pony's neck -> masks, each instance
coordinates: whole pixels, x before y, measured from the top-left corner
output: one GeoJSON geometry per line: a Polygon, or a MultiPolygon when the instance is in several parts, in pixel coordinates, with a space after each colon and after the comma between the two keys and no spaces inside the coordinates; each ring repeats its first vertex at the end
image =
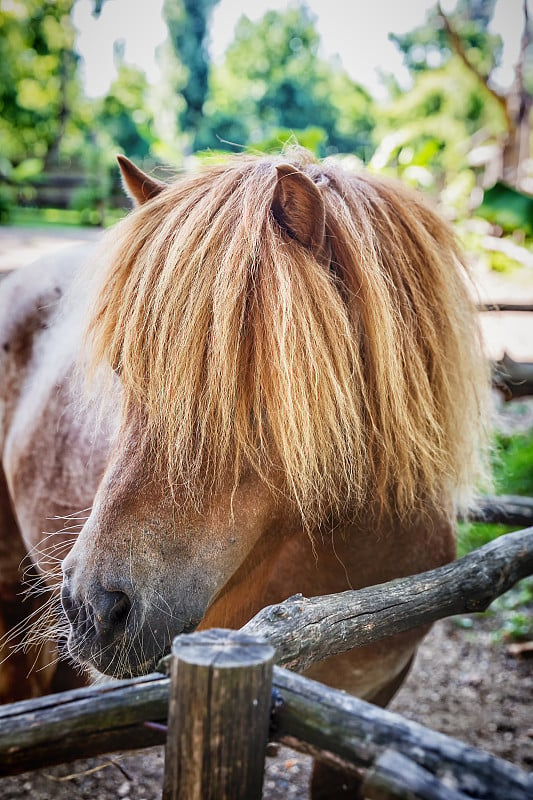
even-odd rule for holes
{"type": "Polygon", "coordinates": [[[273,603],[280,602],[291,594],[290,584],[277,590],[271,588],[280,565],[283,560],[284,543],[304,536],[302,531],[282,531],[277,525],[261,537],[243,563],[236,571],[211,604],[201,624],[201,628],[221,627],[236,628],[241,627],[262,608],[273,603]]]}
{"type": "Polygon", "coordinates": [[[330,531],[316,531],[310,537],[301,529],[294,528],[276,536],[273,532],[261,538],[246,560],[226,585],[208,611],[201,627],[240,627],[264,606],[280,602],[296,593],[313,596],[360,588],[416,573],[453,560],[455,553],[455,530],[450,517],[441,510],[431,510],[412,518],[376,522],[371,519],[337,527],[330,531]]]}

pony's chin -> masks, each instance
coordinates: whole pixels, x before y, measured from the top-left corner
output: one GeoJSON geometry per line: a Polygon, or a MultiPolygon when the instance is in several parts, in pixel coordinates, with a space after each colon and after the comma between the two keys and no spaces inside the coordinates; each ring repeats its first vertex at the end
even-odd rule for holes
{"type": "MultiPolygon", "coordinates": [[[[153,639],[148,645],[142,638],[130,638],[123,634],[110,641],[99,638],[79,637],[72,629],[67,640],[67,647],[70,657],[79,669],[86,671],[93,681],[114,679],[119,680],[137,678],[158,671],[158,666],[171,650],[172,638],[159,642],[153,639]],[[137,658],[140,653],[144,658],[137,658]]],[[[198,626],[200,621],[190,621],[175,635],[192,633],[198,626]]]]}
{"type": "Polygon", "coordinates": [[[83,664],[82,667],[87,672],[91,684],[96,685],[117,681],[137,678],[158,671],[157,667],[161,660],[168,653],[164,652],[159,656],[149,661],[144,662],[134,667],[128,667],[119,674],[117,672],[107,673],[100,670],[93,664],[83,664]]]}
{"type": "Polygon", "coordinates": [[[142,660],[132,660],[131,656],[135,653],[133,647],[122,647],[118,643],[116,648],[105,647],[101,648],[80,645],[69,637],[68,646],[69,655],[77,666],[88,673],[93,682],[108,679],[129,679],[139,677],[155,671],[159,662],[170,650],[170,644],[157,649],[153,648],[151,654],[142,660]]]}
{"type": "Polygon", "coordinates": [[[86,672],[91,683],[96,684],[110,681],[111,680],[125,680],[140,677],[157,671],[157,666],[166,655],[170,652],[170,648],[144,661],[134,664],[121,662],[120,670],[113,666],[113,661],[109,664],[100,664],[97,659],[85,660],[80,660],[78,657],[71,655],[80,669],[86,672]]]}
{"type": "Polygon", "coordinates": [[[121,679],[106,674],[97,670],[97,668],[89,664],[83,666],[88,676],[91,685],[97,685],[119,681],[121,679]]]}

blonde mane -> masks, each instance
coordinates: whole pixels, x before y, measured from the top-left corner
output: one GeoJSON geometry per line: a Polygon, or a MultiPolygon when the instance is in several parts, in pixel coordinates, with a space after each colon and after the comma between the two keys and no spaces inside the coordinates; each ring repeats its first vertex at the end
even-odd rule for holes
{"type": "Polygon", "coordinates": [[[470,490],[480,470],[480,447],[483,437],[487,376],[465,270],[451,230],[420,198],[402,186],[368,174],[349,175],[337,166],[316,163],[308,153],[299,150],[280,157],[240,157],[179,178],[117,225],[107,243],[109,255],[87,327],[94,367],[105,361],[121,374],[125,416],[132,407],[142,410],[147,436],[163,460],[172,484],[184,487],[192,501],[215,489],[230,470],[236,484],[249,470],[280,486],[297,505],[307,526],[313,527],[327,514],[358,513],[367,502],[399,515],[430,502],[444,508],[470,490]],[[287,233],[272,212],[272,200],[278,178],[275,166],[284,161],[310,177],[324,199],[328,260],[317,256],[287,233]]]}

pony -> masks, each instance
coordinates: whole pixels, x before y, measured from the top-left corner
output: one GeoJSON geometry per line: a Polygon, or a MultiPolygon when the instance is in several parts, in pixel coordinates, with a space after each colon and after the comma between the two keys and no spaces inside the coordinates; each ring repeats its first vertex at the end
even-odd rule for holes
{"type": "MultiPolygon", "coordinates": [[[[0,666],[0,697],[5,702],[73,685],[81,679],[66,662],[118,678],[151,672],[176,635],[200,627],[239,627],[261,608],[293,594],[320,595],[375,584],[435,567],[454,559],[456,508],[467,503],[483,469],[488,377],[466,267],[450,227],[422,198],[402,185],[363,171],[354,174],[297,148],[275,156],[242,155],[206,165],[167,184],[145,174],[122,155],[118,158],[124,184],[136,207],[105,236],[101,246],[64,251],[10,275],[1,285],[0,368],[0,626],[6,658],[0,666]],[[44,615],[46,635],[23,638],[28,618],[44,615]],[[21,593],[33,575],[40,587],[24,603],[21,593]]],[[[311,677],[378,703],[387,703],[403,680],[424,631],[417,629],[327,660],[310,668],[311,677]]],[[[313,781],[313,797],[331,796],[347,779],[318,764],[313,781]]]]}

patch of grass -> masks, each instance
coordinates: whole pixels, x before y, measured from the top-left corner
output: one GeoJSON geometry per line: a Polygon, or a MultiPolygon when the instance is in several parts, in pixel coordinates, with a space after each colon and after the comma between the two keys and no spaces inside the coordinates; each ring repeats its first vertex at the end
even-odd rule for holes
{"type": "Polygon", "coordinates": [[[493,465],[495,477],[496,491],[500,494],[513,494],[533,497],[533,430],[524,435],[515,434],[511,435],[497,434],[495,438],[495,449],[493,457],[493,465]]]}
{"type": "MultiPolygon", "coordinates": [[[[493,461],[496,492],[501,495],[520,495],[533,497],[533,430],[525,434],[495,434],[493,461]]],[[[521,581],[501,597],[495,600],[485,615],[500,614],[503,623],[494,634],[495,640],[533,640],[533,576],[521,581]]],[[[499,524],[471,523],[460,523],[458,527],[458,558],[504,534],[517,529],[513,527],[499,524]]],[[[456,618],[456,624],[460,627],[471,627],[474,619],[463,616],[456,618]]]]}
{"type": "MultiPolygon", "coordinates": [[[[29,207],[15,207],[10,213],[9,220],[9,224],[24,227],[83,227],[87,226],[87,215],[82,211],[71,209],[56,209],[52,208],[40,209],[29,207]]],[[[125,210],[119,209],[105,210],[104,227],[108,227],[125,215],[125,210]]]]}
{"type": "Polygon", "coordinates": [[[79,227],[81,223],[79,212],[73,210],[57,209],[39,209],[28,207],[17,207],[12,210],[10,217],[10,224],[22,227],[79,227]]]}
{"type": "MultiPolygon", "coordinates": [[[[533,430],[525,434],[516,434],[508,435],[499,433],[495,434],[492,458],[492,465],[494,474],[495,492],[500,495],[519,495],[533,497],[533,430]]],[[[472,523],[460,523],[458,530],[458,555],[461,556],[516,528],[498,524],[472,523]]]]}
{"type": "Polygon", "coordinates": [[[475,549],[482,547],[501,535],[508,533],[516,529],[516,527],[508,526],[501,524],[469,523],[467,522],[458,523],[457,557],[460,558],[475,549]]]}
{"type": "MultiPolygon", "coordinates": [[[[519,495],[533,497],[533,430],[525,434],[516,434],[508,435],[499,433],[495,435],[492,462],[496,493],[500,495],[519,495]]],[[[472,523],[460,523],[458,531],[458,555],[461,556],[516,528],[498,524],[472,523]]]]}

